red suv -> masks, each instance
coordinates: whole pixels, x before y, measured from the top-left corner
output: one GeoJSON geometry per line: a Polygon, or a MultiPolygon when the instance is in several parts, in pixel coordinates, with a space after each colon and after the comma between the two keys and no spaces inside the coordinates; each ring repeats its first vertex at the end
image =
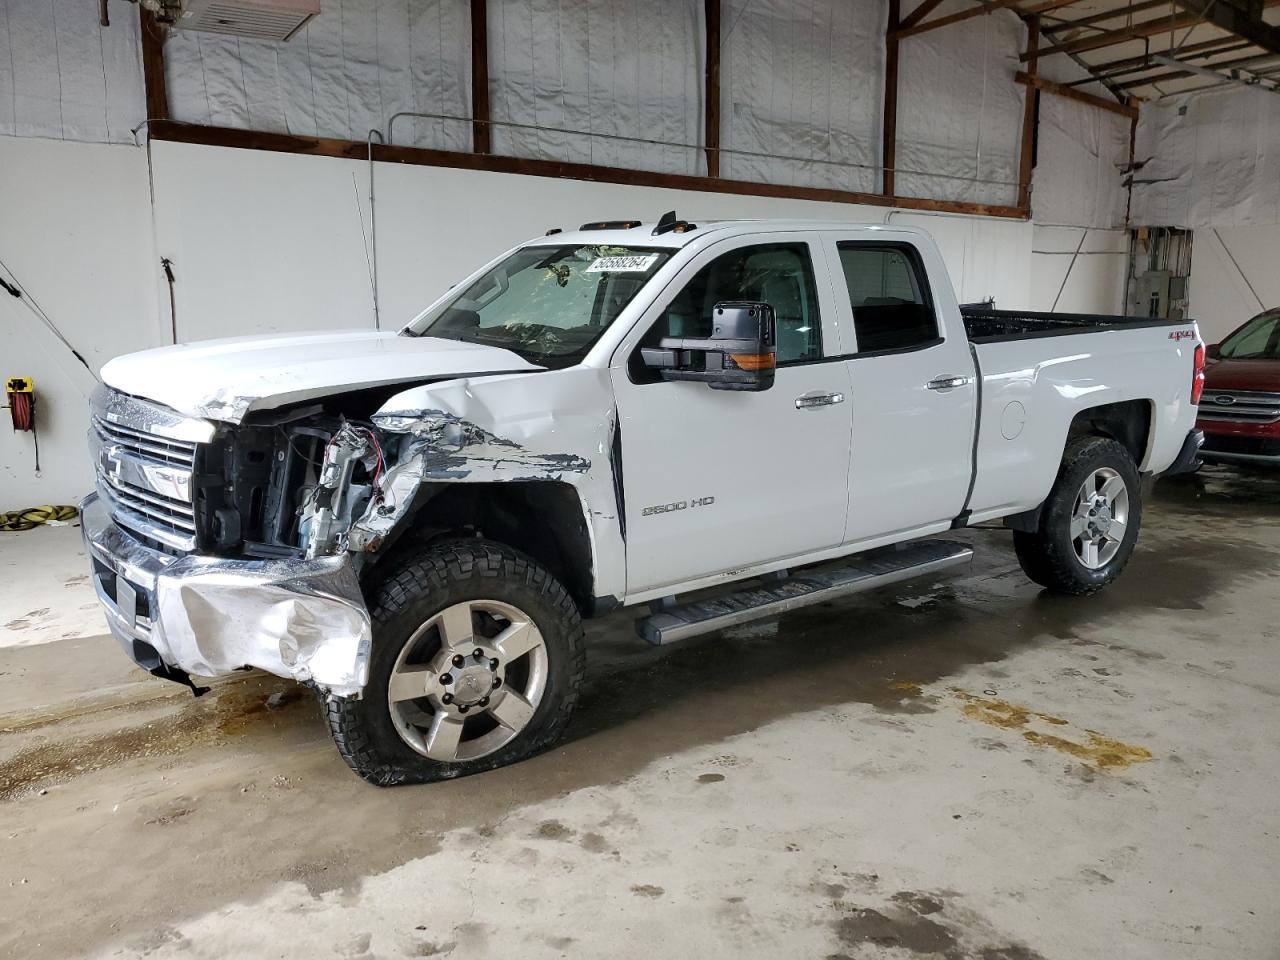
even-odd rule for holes
{"type": "Polygon", "coordinates": [[[1206,461],[1245,462],[1280,465],[1280,307],[1258,315],[1233,332],[1220,343],[1209,347],[1205,386],[1200,404],[1197,425],[1206,434],[1201,456],[1206,461]]]}

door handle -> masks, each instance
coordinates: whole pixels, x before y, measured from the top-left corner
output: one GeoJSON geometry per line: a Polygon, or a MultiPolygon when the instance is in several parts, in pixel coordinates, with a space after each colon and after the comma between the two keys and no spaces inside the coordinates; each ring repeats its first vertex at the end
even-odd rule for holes
{"type": "Polygon", "coordinates": [[[947,391],[970,384],[974,379],[968,376],[952,375],[943,375],[932,380],[926,384],[926,388],[930,390],[941,391],[947,391]]]}
{"type": "Polygon", "coordinates": [[[842,403],[846,396],[842,393],[810,393],[796,398],[795,403],[796,409],[810,409],[842,403]]]}

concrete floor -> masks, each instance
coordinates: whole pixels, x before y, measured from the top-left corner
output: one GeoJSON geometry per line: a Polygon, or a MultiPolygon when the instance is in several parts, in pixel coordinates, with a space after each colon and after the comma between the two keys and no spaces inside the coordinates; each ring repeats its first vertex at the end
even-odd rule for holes
{"type": "MultiPolygon", "coordinates": [[[[200,700],[132,669],[109,638],[67,639],[0,650],[0,957],[645,957],[657,956],[1026,960],[1033,958],[1280,958],[1280,661],[1277,574],[1280,557],[1280,476],[1215,469],[1161,485],[1135,558],[1120,583],[1095,599],[1047,597],[1020,576],[1003,531],[970,531],[980,557],[963,579],[913,584],[657,651],[636,642],[624,617],[593,623],[590,678],[568,743],[520,766],[450,783],[379,791],[353,778],[338,758],[305,691],[265,676],[236,678],[200,700]]],[[[10,567],[5,592],[37,590],[10,567]]],[[[69,548],[62,580],[83,572],[69,548]]]]}
{"type": "Polygon", "coordinates": [[[55,640],[100,635],[103,629],[103,619],[91,584],[78,521],[22,531],[0,533],[0,583],[6,584],[0,591],[0,647],[43,643],[55,640]]]}

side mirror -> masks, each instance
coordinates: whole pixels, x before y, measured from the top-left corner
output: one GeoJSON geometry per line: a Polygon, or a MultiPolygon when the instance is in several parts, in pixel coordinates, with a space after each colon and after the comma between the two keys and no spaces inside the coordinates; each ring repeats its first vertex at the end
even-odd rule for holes
{"type": "Polygon", "coordinates": [[[1206,347],[1206,356],[1210,359],[1216,360],[1220,358],[1220,344],[1214,343],[1216,344],[1211,344],[1206,347]]]}
{"type": "Polygon", "coordinates": [[[664,380],[705,382],[713,389],[759,392],[768,389],[774,384],[776,363],[776,330],[774,313],[770,304],[757,302],[720,302],[713,307],[711,335],[706,338],[663,338],[657,347],[645,347],[640,350],[646,367],[657,371],[664,380]]]}

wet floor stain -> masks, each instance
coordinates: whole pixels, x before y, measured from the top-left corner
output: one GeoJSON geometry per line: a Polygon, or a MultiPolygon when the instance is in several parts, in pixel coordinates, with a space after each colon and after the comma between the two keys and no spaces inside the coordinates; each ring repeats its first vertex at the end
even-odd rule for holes
{"type": "Polygon", "coordinates": [[[1068,720],[996,698],[975,695],[959,689],[952,689],[949,696],[959,705],[961,713],[966,718],[1007,730],[1019,730],[1024,741],[1035,746],[1053,749],[1078,759],[1096,770],[1121,771],[1134,764],[1153,760],[1153,753],[1144,747],[1133,745],[1088,729],[1082,730],[1082,737],[1075,739],[1034,728],[1035,721],[1058,729],[1069,726],[1068,720]]]}
{"type": "MultiPolygon", "coordinates": [[[[122,725],[108,731],[49,741],[43,737],[0,761],[0,802],[12,800],[46,787],[65,782],[124,763],[145,758],[167,758],[181,755],[198,746],[218,745],[252,733],[279,732],[279,725],[266,722],[265,715],[292,723],[314,722],[316,711],[306,709],[313,698],[305,688],[272,679],[256,678],[248,682],[228,684],[203,698],[180,700],[177,709],[149,722],[122,725]]],[[[125,717],[139,709],[139,704],[121,704],[104,709],[103,714],[125,717]]],[[[30,724],[31,729],[56,724],[66,719],[52,716],[30,724]]],[[[166,707],[166,699],[141,705],[166,707]]],[[[31,732],[17,728],[8,728],[14,735],[31,732]]],[[[70,711],[77,718],[85,717],[84,711],[70,711]]]]}
{"type": "Polygon", "coordinates": [[[1088,729],[1085,733],[1086,741],[1081,743],[1035,731],[1027,731],[1022,734],[1027,742],[1040,746],[1049,747],[1074,757],[1098,769],[1105,770],[1122,770],[1133,764],[1153,760],[1153,754],[1148,749],[1104,736],[1088,729]]]}
{"type": "Polygon", "coordinates": [[[535,833],[537,837],[542,839],[565,840],[572,838],[575,832],[558,820],[545,820],[540,823],[535,833]]]}
{"type": "Polygon", "coordinates": [[[1034,718],[1056,726],[1066,725],[1069,721],[995,698],[975,696],[953,688],[952,695],[963,701],[962,712],[966,717],[995,726],[1011,729],[1024,727],[1034,718]]]}
{"type": "MultiPolygon", "coordinates": [[[[894,955],[937,957],[950,960],[1043,960],[1039,954],[1022,944],[1005,940],[972,917],[948,918],[945,914],[947,905],[941,896],[919,891],[904,890],[893,894],[888,902],[877,907],[857,906],[844,910],[832,923],[834,933],[842,948],[861,951],[868,946],[897,951],[894,955]],[[966,942],[977,938],[993,941],[983,945],[972,945],[966,942]]],[[[849,954],[836,954],[831,957],[847,957],[849,954]]]]}

